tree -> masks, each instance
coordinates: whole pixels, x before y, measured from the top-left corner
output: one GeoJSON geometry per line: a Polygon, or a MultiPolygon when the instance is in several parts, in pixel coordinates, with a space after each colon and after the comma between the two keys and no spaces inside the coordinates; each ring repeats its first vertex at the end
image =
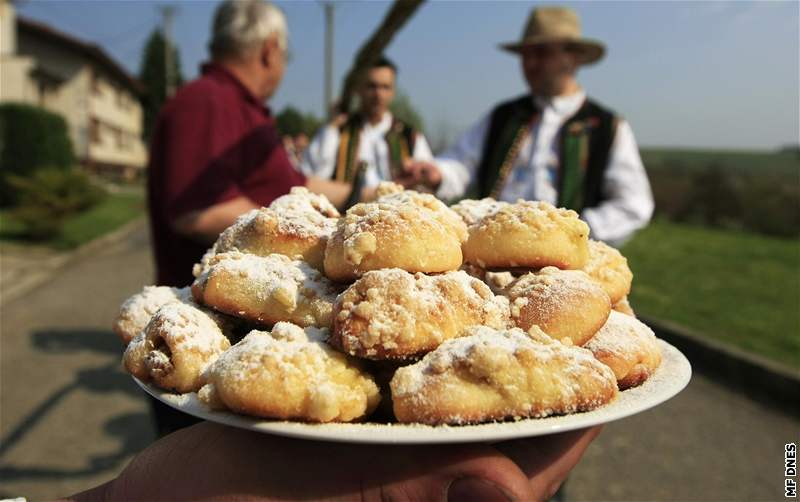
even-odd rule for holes
{"type": "Polygon", "coordinates": [[[276,117],[277,127],[282,135],[287,135],[295,136],[300,133],[303,133],[310,137],[314,135],[321,124],[321,120],[311,113],[304,114],[294,107],[288,104],[276,117]]]}
{"type": "Polygon", "coordinates": [[[355,92],[365,73],[374,62],[378,60],[395,35],[414,14],[424,0],[396,0],[379,26],[372,35],[361,47],[358,52],[351,68],[346,75],[341,96],[339,100],[339,109],[343,112],[347,113],[351,111],[351,107],[355,92]]]}
{"type": "MultiPolygon", "coordinates": [[[[155,28],[146,41],[140,66],[139,78],[144,87],[143,106],[143,136],[146,141],[150,139],[155,122],[161,107],[167,99],[167,84],[165,60],[165,47],[167,43],[161,31],[155,28]]],[[[177,50],[174,46],[169,48],[171,55],[172,68],[171,72],[175,80],[175,89],[183,83],[183,77],[181,73],[179,55],[177,50]]]]}

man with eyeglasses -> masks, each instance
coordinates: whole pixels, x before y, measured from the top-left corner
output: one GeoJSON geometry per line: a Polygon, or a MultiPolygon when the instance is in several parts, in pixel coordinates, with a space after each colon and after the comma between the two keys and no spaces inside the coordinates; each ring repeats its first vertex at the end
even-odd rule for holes
{"type": "Polygon", "coordinates": [[[589,98],[575,79],[579,66],[594,63],[603,57],[605,50],[603,43],[581,37],[578,15],[572,9],[561,7],[539,7],[532,11],[521,41],[502,45],[503,49],[519,55],[524,76],[530,89],[530,93],[499,105],[466,132],[451,149],[433,161],[409,163],[398,181],[406,186],[427,185],[442,199],[475,198],[490,197],[513,202],[518,199],[541,200],[577,211],[590,227],[592,238],[618,246],[648,223],[654,208],[651,190],[630,125],[614,113],[589,98]]]}

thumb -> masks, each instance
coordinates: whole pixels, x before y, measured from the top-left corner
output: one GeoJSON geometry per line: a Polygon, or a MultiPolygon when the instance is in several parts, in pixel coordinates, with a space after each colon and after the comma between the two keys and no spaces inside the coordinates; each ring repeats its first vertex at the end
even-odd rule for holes
{"type": "MultiPolygon", "coordinates": [[[[406,458],[412,464],[397,467],[379,478],[378,483],[362,485],[364,500],[442,500],[455,501],[532,500],[535,496],[527,477],[519,467],[501,453],[487,445],[460,445],[437,449],[429,448],[423,450],[418,448],[415,455],[406,458]]],[[[402,454],[393,458],[405,458],[402,454]]]]}
{"type": "Polygon", "coordinates": [[[597,426],[591,428],[539,437],[504,442],[494,445],[517,464],[529,479],[531,487],[538,494],[536,499],[547,499],[553,495],[572,469],[577,465],[586,449],[600,432],[603,427],[597,426]]]}

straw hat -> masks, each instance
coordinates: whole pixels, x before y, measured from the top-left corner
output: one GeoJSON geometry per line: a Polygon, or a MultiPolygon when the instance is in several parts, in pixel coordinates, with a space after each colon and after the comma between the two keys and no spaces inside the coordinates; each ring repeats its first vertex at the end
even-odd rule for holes
{"type": "Polygon", "coordinates": [[[580,21],[576,12],[568,7],[550,6],[552,7],[539,7],[532,10],[520,41],[503,44],[499,47],[511,52],[518,53],[525,47],[557,42],[562,43],[567,43],[575,47],[582,55],[581,64],[587,64],[594,63],[603,57],[605,50],[604,44],[595,40],[582,38],[580,21]]]}

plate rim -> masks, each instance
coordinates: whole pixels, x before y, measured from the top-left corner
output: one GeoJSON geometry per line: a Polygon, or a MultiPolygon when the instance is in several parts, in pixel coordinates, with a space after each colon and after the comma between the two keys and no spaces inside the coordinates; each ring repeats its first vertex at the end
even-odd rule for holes
{"type": "Polygon", "coordinates": [[[643,412],[664,403],[682,391],[690,382],[692,375],[691,364],[683,353],[675,347],[662,339],[658,339],[662,354],[661,364],[649,379],[640,386],[621,391],[613,402],[592,411],[541,418],[530,418],[521,420],[457,426],[412,424],[338,423],[322,424],[264,419],[235,414],[228,411],[212,411],[199,401],[196,393],[174,394],[157,388],[132,377],[138,386],[155,399],[177,410],[204,420],[254,431],[301,439],[357,444],[431,444],[491,442],[553,434],[609,423],[643,412]],[[667,372],[676,372],[678,378],[672,381],[660,382],[667,372]],[[653,389],[658,384],[664,386],[653,389]]]}

